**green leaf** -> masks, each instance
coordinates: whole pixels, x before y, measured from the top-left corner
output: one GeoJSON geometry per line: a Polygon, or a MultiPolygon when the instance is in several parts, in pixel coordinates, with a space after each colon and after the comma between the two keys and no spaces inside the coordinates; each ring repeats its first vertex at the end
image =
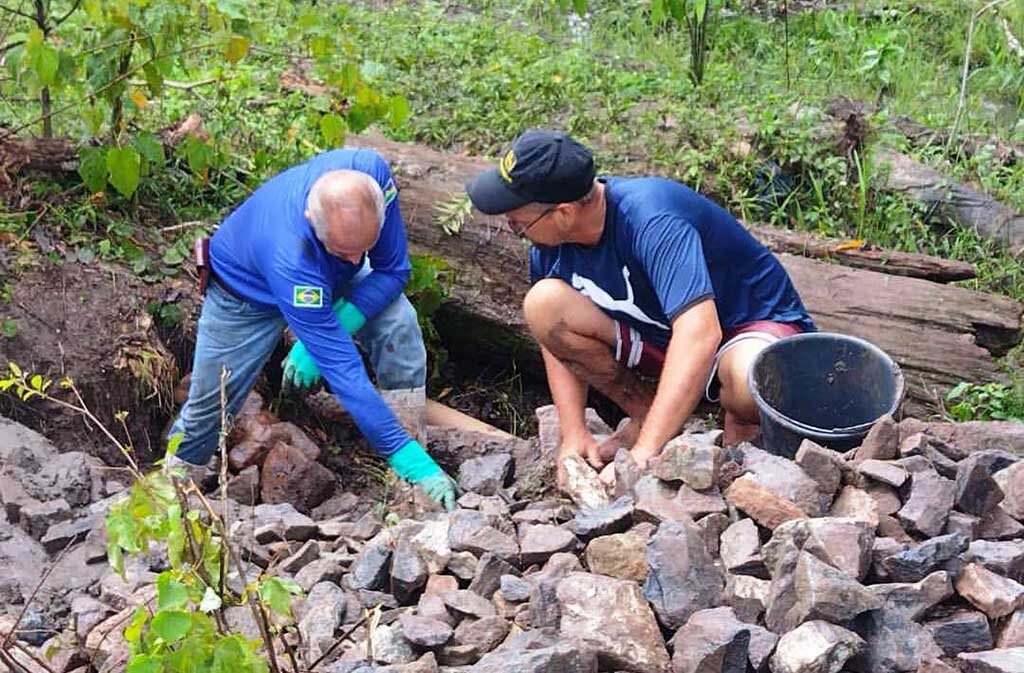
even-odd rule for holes
{"type": "Polygon", "coordinates": [[[199,605],[199,609],[201,612],[208,613],[220,608],[222,604],[222,600],[215,591],[211,587],[207,587],[204,593],[202,600],[199,605]]]}
{"type": "Polygon", "coordinates": [[[336,147],[343,145],[346,127],[345,121],[338,115],[333,113],[329,113],[322,116],[320,122],[321,132],[327,144],[336,147]]]}
{"type": "Polygon", "coordinates": [[[131,147],[121,147],[119,148],[110,148],[107,153],[106,161],[109,172],[109,178],[110,182],[120,194],[126,198],[130,198],[137,189],[140,175],[141,159],[139,152],[131,147]]]}
{"type": "Polygon", "coordinates": [[[106,149],[101,147],[90,147],[83,149],[80,153],[80,160],[78,172],[84,183],[91,192],[96,193],[103,191],[106,186],[108,174],[106,158],[106,149]]]}
{"type": "Polygon", "coordinates": [[[229,63],[233,64],[237,63],[247,55],[250,45],[249,39],[243,36],[236,35],[232,35],[228,41],[224,54],[229,63]]]}
{"type": "Polygon", "coordinates": [[[48,86],[54,83],[60,63],[60,55],[56,48],[45,42],[35,44],[29,44],[26,50],[29,66],[36,74],[43,86],[48,86]]]}
{"type": "Polygon", "coordinates": [[[148,132],[143,132],[136,136],[132,141],[132,145],[149,164],[156,166],[163,166],[166,160],[163,146],[155,134],[148,132]]]}
{"type": "Polygon", "coordinates": [[[170,455],[174,456],[184,438],[184,432],[178,432],[171,436],[168,441],[167,452],[170,455]]]}
{"type": "Polygon", "coordinates": [[[277,577],[271,577],[260,584],[259,591],[261,600],[269,606],[271,610],[280,615],[290,616],[291,593],[301,593],[301,588],[293,581],[277,577]]]}
{"type": "Polygon", "coordinates": [[[588,0],[573,0],[573,6],[574,10],[577,15],[582,17],[587,13],[588,7],[588,0]]]}
{"type": "Polygon", "coordinates": [[[651,7],[651,23],[658,27],[665,19],[666,12],[665,9],[665,0],[652,0],[651,7]]]}
{"type": "Polygon", "coordinates": [[[131,620],[124,630],[123,635],[126,641],[130,643],[135,643],[139,641],[141,636],[142,630],[148,618],[148,612],[144,606],[138,606],[132,614],[131,620]]]}
{"type": "Polygon", "coordinates": [[[0,322],[0,330],[5,338],[10,339],[14,339],[17,335],[17,322],[13,319],[5,319],[0,322]]]}
{"type": "Polygon", "coordinates": [[[154,633],[168,643],[172,643],[182,639],[187,635],[191,627],[192,622],[191,617],[188,612],[178,610],[160,611],[152,620],[151,627],[154,633]]]}
{"type": "Polygon", "coordinates": [[[407,120],[410,115],[410,108],[408,100],[401,96],[393,96],[390,100],[389,120],[393,127],[400,127],[407,120]]]}
{"type": "Polygon", "coordinates": [[[170,570],[160,574],[157,579],[158,601],[159,610],[178,609],[186,607],[188,603],[188,590],[185,584],[172,578],[170,570]]]}
{"type": "Polygon", "coordinates": [[[143,654],[134,656],[125,670],[125,673],[160,673],[163,668],[163,656],[154,654],[143,654]]]}

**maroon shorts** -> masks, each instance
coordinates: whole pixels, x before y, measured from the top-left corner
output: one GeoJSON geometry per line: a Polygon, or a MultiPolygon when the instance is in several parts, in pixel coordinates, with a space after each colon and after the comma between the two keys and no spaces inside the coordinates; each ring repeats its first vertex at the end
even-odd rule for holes
{"type": "MultiPolygon", "coordinates": [[[[755,321],[724,329],[721,343],[716,353],[713,366],[706,387],[706,397],[712,401],[717,401],[716,378],[719,361],[723,354],[736,344],[746,340],[757,340],[770,343],[782,338],[804,332],[798,324],[767,321],[755,321]]],[[[658,346],[644,341],[639,332],[622,321],[616,321],[617,335],[614,355],[616,360],[630,369],[634,369],[643,376],[654,378],[660,376],[665,358],[665,351],[658,346]]]]}

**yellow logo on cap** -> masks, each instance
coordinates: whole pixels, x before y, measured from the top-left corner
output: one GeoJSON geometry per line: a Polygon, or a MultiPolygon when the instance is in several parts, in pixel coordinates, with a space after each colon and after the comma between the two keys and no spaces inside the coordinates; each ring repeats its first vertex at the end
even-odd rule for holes
{"type": "Polygon", "coordinates": [[[516,163],[516,157],[513,150],[510,149],[503,157],[499,164],[499,172],[502,178],[508,183],[512,183],[511,171],[514,170],[516,163]]]}

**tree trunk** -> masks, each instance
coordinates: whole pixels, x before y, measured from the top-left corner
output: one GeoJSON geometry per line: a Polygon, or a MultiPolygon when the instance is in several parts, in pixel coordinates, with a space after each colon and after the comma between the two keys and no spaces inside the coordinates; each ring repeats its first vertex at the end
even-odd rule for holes
{"type": "MultiPolygon", "coordinates": [[[[909,410],[920,412],[932,408],[946,389],[960,381],[991,381],[1005,378],[994,358],[1021,341],[1021,305],[1013,300],[919,279],[888,275],[785,254],[778,255],[820,328],[865,338],[883,348],[901,364],[908,381],[909,410]]],[[[434,220],[435,205],[463,192],[464,182],[491,163],[466,156],[439,152],[422,146],[392,142],[373,134],[348,138],[351,145],[375,148],[390,162],[400,184],[400,201],[412,250],[444,258],[457,272],[457,279],[438,325],[451,346],[516,359],[531,366],[540,361],[522,319],[520,305],[528,286],[528,247],[509,232],[501,219],[475,215],[456,236],[446,234],[434,220]]]]}

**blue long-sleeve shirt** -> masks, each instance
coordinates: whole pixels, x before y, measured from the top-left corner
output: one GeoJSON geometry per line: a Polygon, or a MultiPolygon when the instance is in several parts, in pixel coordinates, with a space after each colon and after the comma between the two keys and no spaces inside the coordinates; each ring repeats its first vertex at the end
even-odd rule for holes
{"type": "Polygon", "coordinates": [[[357,307],[369,322],[400,295],[408,279],[411,269],[395,183],[387,163],[373,150],[341,149],[323,153],[268,180],[224,220],[210,241],[210,262],[216,278],[239,297],[254,304],[279,310],[296,337],[304,343],[328,385],[373,447],[384,456],[391,455],[412,439],[370,382],[358,349],[332,310],[336,289],[345,286],[362,267],[327,253],[305,215],[307,196],[314,182],[327,171],[351,168],[368,174],[376,180],[385,194],[385,220],[377,243],[367,254],[372,270],[345,298],[357,307]]]}

